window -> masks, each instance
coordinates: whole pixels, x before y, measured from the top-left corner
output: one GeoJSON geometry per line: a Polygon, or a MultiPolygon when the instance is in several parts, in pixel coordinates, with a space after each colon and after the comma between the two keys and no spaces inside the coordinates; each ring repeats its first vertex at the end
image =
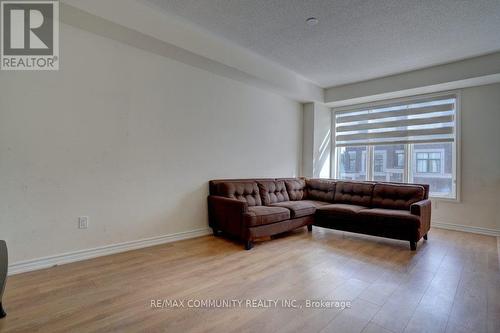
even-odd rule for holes
{"type": "Polygon", "coordinates": [[[375,154],[374,163],[374,172],[384,172],[385,159],[385,155],[376,152],[375,154]]]}
{"type": "Polygon", "coordinates": [[[336,158],[337,162],[334,166],[337,179],[369,180],[408,183],[421,183],[430,185],[430,195],[434,197],[456,198],[456,111],[457,95],[443,95],[426,98],[416,98],[388,104],[377,103],[372,106],[363,106],[334,110],[336,158]]]}
{"type": "Polygon", "coordinates": [[[418,152],[415,159],[416,161],[416,173],[441,173],[441,153],[437,152],[418,152]]]}
{"type": "Polygon", "coordinates": [[[366,149],[361,151],[361,172],[364,174],[366,174],[366,157],[367,159],[366,151],[367,153],[366,149]]]}
{"type": "Polygon", "coordinates": [[[430,144],[417,144],[413,145],[413,163],[415,164],[410,175],[410,182],[430,184],[433,196],[445,197],[454,192],[453,153],[453,143],[432,143],[430,144]]]}
{"type": "Polygon", "coordinates": [[[366,147],[346,147],[344,148],[339,148],[338,154],[339,166],[339,174],[342,179],[355,180],[366,180],[366,147]]]}
{"type": "Polygon", "coordinates": [[[354,151],[348,151],[346,155],[346,160],[347,158],[346,165],[346,171],[349,172],[355,172],[356,168],[356,152],[354,151]]]}
{"type": "Polygon", "coordinates": [[[378,145],[373,147],[374,155],[374,170],[372,179],[377,181],[398,182],[404,182],[404,170],[405,158],[404,145],[378,145]],[[401,167],[397,166],[399,162],[403,166],[401,167]],[[398,158],[399,154],[401,157],[398,158]]]}
{"type": "Polygon", "coordinates": [[[394,164],[395,162],[394,168],[400,169],[404,169],[405,159],[405,155],[404,151],[400,150],[396,150],[395,152],[394,159],[394,164]]]}

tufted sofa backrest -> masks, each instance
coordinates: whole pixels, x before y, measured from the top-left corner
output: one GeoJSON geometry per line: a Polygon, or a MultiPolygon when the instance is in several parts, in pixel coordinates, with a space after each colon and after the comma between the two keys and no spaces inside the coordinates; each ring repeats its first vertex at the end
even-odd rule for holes
{"type": "Polygon", "coordinates": [[[281,178],[260,179],[224,179],[210,181],[210,195],[218,195],[247,202],[249,206],[258,206],[292,200],[315,200],[334,203],[341,203],[358,205],[368,207],[373,207],[391,209],[408,210],[413,203],[428,198],[429,185],[421,184],[407,184],[376,182],[370,182],[342,181],[327,179],[281,178]]]}
{"type": "Polygon", "coordinates": [[[262,205],[262,202],[258,186],[256,182],[252,180],[242,180],[240,181],[222,181],[217,184],[216,191],[218,195],[247,202],[248,206],[258,206],[262,205]]]}
{"type": "Polygon", "coordinates": [[[425,199],[425,188],[420,185],[387,184],[379,183],[374,186],[372,204],[375,207],[379,208],[403,210],[409,210],[411,205],[416,202],[425,199]]]}
{"type": "Polygon", "coordinates": [[[275,180],[273,181],[257,181],[258,185],[263,204],[268,205],[281,202],[290,200],[286,188],[284,180],[275,180]]]}
{"type": "Polygon", "coordinates": [[[397,186],[420,186],[424,188],[424,196],[423,200],[428,199],[429,197],[430,185],[428,184],[420,184],[418,183],[406,184],[390,182],[380,182],[376,184],[387,184],[397,186]]]}
{"type": "Polygon", "coordinates": [[[327,202],[334,202],[334,197],[336,185],[336,181],[327,179],[306,179],[307,195],[307,199],[311,200],[315,200],[327,202]]]}
{"type": "Polygon", "coordinates": [[[238,178],[234,179],[218,179],[210,180],[209,183],[209,194],[212,195],[223,195],[219,193],[220,184],[222,183],[237,182],[253,182],[262,181],[275,180],[275,178],[257,178],[253,179],[249,178],[243,179],[238,178]]]}
{"type": "Polygon", "coordinates": [[[296,179],[287,179],[285,180],[285,184],[289,197],[290,200],[293,201],[304,200],[307,196],[306,183],[305,179],[298,178],[296,179]]]}
{"type": "Polygon", "coordinates": [[[372,196],[374,185],[374,183],[366,182],[359,182],[337,181],[336,186],[334,199],[335,203],[341,203],[357,205],[361,206],[370,207],[372,202],[372,196]]]}

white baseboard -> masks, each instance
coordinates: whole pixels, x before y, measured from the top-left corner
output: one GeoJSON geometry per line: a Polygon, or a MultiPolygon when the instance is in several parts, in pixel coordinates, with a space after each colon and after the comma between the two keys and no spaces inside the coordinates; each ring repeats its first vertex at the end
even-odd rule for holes
{"type": "Polygon", "coordinates": [[[432,221],[431,223],[431,227],[434,227],[444,229],[459,231],[479,234],[497,237],[500,237],[500,230],[480,227],[469,226],[447,223],[432,221]]]}
{"type": "Polygon", "coordinates": [[[12,275],[41,269],[63,264],[84,260],[137,249],[193,238],[211,234],[209,227],[195,230],[160,236],[114,244],[88,249],[65,253],[57,255],[38,258],[14,263],[9,265],[8,270],[8,275],[12,275]]]}
{"type": "MultiPolygon", "coordinates": [[[[8,272],[8,276],[26,272],[33,271],[59,265],[113,254],[177,241],[203,236],[211,234],[210,228],[203,228],[194,230],[172,234],[114,244],[88,249],[65,253],[57,255],[44,257],[13,263],[9,265],[8,272]]],[[[478,227],[461,225],[432,221],[432,226],[438,228],[487,235],[496,237],[500,237],[500,230],[478,227]]]]}

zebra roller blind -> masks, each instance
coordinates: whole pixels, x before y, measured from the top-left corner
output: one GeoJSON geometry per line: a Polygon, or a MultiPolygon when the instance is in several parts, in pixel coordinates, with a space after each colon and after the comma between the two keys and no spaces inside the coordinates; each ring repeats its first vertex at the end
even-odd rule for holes
{"type": "Polygon", "coordinates": [[[335,138],[337,147],[389,144],[444,142],[453,142],[455,138],[456,110],[456,95],[447,95],[437,97],[414,100],[407,102],[364,108],[357,108],[335,112],[335,138]]]}

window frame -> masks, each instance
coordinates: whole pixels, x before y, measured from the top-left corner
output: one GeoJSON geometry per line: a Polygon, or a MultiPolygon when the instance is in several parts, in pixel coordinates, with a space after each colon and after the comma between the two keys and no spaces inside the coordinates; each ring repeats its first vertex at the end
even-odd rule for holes
{"type": "Polygon", "coordinates": [[[361,172],[367,173],[367,150],[363,150],[362,152],[361,161],[361,172]]]}
{"type": "MultiPolygon", "coordinates": [[[[337,147],[335,141],[336,132],[335,129],[335,112],[355,110],[361,108],[373,108],[394,103],[409,104],[423,98],[431,98],[451,95],[455,95],[455,123],[454,140],[452,146],[452,191],[456,195],[448,197],[429,195],[430,199],[438,201],[461,202],[461,106],[461,90],[455,90],[453,91],[446,91],[434,93],[407,96],[399,98],[379,100],[366,103],[347,105],[335,108],[331,108],[332,115],[331,120],[331,150],[330,177],[338,179],[339,175],[338,164],[337,147]]],[[[408,183],[414,167],[412,160],[413,153],[414,153],[413,144],[404,144],[405,150],[404,152],[406,157],[403,177],[404,182],[408,183]]],[[[373,179],[373,163],[371,162],[374,152],[373,145],[369,145],[366,150],[366,180],[373,179]]],[[[441,166],[441,172],[445,171],[443,163],[441,166]]]]}

